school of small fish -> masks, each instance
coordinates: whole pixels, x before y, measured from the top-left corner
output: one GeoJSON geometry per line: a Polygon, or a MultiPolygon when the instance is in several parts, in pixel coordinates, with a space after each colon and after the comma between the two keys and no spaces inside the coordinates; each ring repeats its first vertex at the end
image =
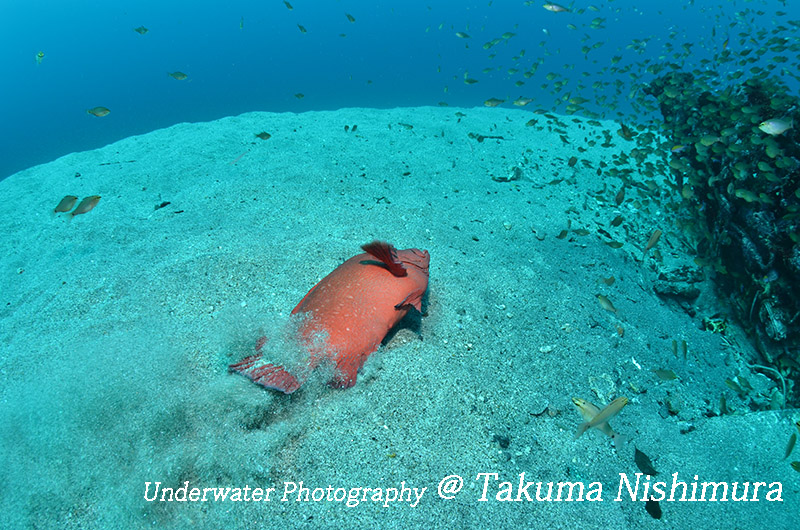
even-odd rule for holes
{"type": "MultiPolygon", "coordinates": [[[[476,102],[483,101],[486,106],[512,105],[521,107],[537,101],[539,108],[563,114],[578,114],[590,118],[615,118],[624,123],[630,121],[655,125],[653,102],[647,100],[640,87],[647,79],[664,71],[668,64],[686,64],[698,84],[711,85],[721,79],[731,82],[743,76],[746,69],[755,78],[773,74],[800,80],[800,43],[793,36],[800,28],[800,20],[789,18],[789,12],[768,4],[767,0],[751,0],[740,9],[717,9],[688,0],[682,8],[691,16],[708,19],[708,39],[682,32],[678,27],[669,27],[666,35],[639,35],[622,44],[617,33],[612,40],[605,32],[632,10],[610,0],[596,4],[574,4],[543,3],[527,0],[522,5],[541,27],[542,38],[537,43],[540,52],[532,54],[523,47],[509,59],[510,43],[524,40],[529,46],[536,38],[528,31],[521,34],[520,23],[501,33],[480,37],[490,31],[485,23],[476,28],[467,23],[462,27],[443,20],[438,26],[438,30],[450,30],[477,59],[489,62],[479,76],[461,68],[460,76],[465,85],[475,86],[476,102]],[[508,95],[480,98],[480,81],[487,76],[493,76],[502,71],[508,80],[508,95]],[[558,60],[562,52],[573,57],[577,50],[584,57],[584,63],[558,60]],[[554,37],[556,33],[570,35],[569,46],[554,37]],[[582,70],[585,80],[566,72],[582,70]],[[474,40],[483,43],[473,47],[474,40]],[[534,14],[533,8],[544,10],[534,14]],[[529,84],[538,80],[536,88],[529,84]]],[[[794,128],[793,120],[786,116],[763,116],[758,129],[770,136],[782,136],[794,128]]],[[[283,1],[287,18],[303,35],[310,31],[301,19],[308,8],[283,1]]],[[[651,17],[662,14],[657,7],[643,6],[632,9],[634,13],[651,17]]],[[[630,141],[636,133],[631,126],[622,125],[617,134],[630,141]]],[[[460,66],[456,63],[436,67],[440,74],[449,75],[460,66]]],[[[142,24],[132,30],[141,36],[150,36],[150,29],[142,24]]],[[[168,75],[177,80],[188,80],[188,74],[177,70],[168,75]]],[[[343,20],[355,25],[358,18],[349,12],[342,12],[343,20]]],[[[96,106],[89,114],[100,117],[109,113],[96,106]]],[[[37,64],[41,64],[45,56],[41,50],[35,57],[37,64]]],[[[245,30],[244,15],[238,21],[239,30],[245,30]]],[[[678,153],[686,147],[675,145],[672,152],[678,153]]],[[[449,93],[451,88],[445,83],[442,92],[449,93]]],[[[778,4],[785,5],[786,0],[777,0],[778,4]]]]}

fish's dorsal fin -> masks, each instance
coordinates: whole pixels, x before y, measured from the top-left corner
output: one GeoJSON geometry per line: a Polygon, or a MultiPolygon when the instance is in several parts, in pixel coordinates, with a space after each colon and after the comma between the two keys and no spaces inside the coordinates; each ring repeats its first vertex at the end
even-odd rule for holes
{"type": "Polygon", "coordinates": [[[383,263],[390,272],[395,276],[400,277],[407,276],[408,272],[402,262],[398,259],[396,249],[390,244],[384,241],[375,241],[361,246],[364,251],[383,263]]]}

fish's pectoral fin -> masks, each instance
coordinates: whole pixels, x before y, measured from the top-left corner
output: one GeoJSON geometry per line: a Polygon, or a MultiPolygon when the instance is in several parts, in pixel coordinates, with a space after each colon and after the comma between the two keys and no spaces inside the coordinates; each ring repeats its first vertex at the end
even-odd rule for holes
{"type": "Polygon", "coordinates": [[[406,296],[401,302],[395,305],[395,309],[399,310],[405,308],[409,306],[413,306],[417,311],[422,312],[422,308],[421,304],[426,288],[418,288],[413,291],[406,296]]]}
{"type": "Polygon", "coordinates": [[[230,371],[239,373],[249,378],[255,383],[270,389],[278,390],[287,394],[291,394],[301,386],[302,382],[283,368],[270,363],[263,363],[261,354],[256,354],[247,357],[239,362],[229,366],[230,371]]]}
{"type": "Polygon", "coordinates": [[[335,374],[329,383],[329,386],[336,388],[344,389],[349,388],[355,385],[357,377],[357,369],[345,367],[346,368],[337,367],[335,374]]]}
{"type": "Polygon", "coordinates": [[[406,277],[408,273],[403,263],[398,259],[396,249],[387,242],[377,240],[361,246],[364,251],[383,263],[386,267],[395,277],[406,277]]]}

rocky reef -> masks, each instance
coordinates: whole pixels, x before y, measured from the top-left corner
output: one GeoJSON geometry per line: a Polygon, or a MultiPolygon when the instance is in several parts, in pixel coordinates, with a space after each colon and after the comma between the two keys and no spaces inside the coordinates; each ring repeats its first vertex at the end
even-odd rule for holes
{"type": "Polygon", "coordinates": [[[656,99],[664,120],[665,132],[673,144],[670,165],[675,188],[682,198],[679,221],[696,241],[696,263],[713,268],[719,285],[730,298],[733,312],[752,333],[766,361],[787,376],[800,377],[798,349],[800,342],[800,157],[799,134],[796,126],[800,121],[797,99],[789,94],[787,86],[775,77],[755,78],[719,90],[699,81],[690,73],[674,71],[657,78],[644,88],[645,93],[656,99]]]}

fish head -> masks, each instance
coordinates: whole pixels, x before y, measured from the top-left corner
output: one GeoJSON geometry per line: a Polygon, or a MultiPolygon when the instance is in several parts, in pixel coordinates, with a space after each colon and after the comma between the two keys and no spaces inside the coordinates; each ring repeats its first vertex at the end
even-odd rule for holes
{"type": "Polygon", "coordinates": [[[395,295],[401,297],[399,302],[394,304],[395,309],[406,309],[412,306],[421,312],[421,303],[428,286],[430,256],[428,251],[414,248],[401,250],[397,250],[390,243],[376,240],[361,247],[368,254],[356,256],[347,261],[354,261],[359,265],[376,266],[380,269],[368,269],[374,272],[368,272],[365,268],[365,274],[379,275],[384,290],[391,288],[395,295]],[[381,269],[386,270],[391,274],[391,279],[385,276],[381,269]]]}
{"type": "Polygon", "coordinates": [[[429,266],[430,256],[427,250],[413,249],[397,250],[397,258],[403,265],[407,274],[403,277],[397,279],[400,283],[404,298],[403,300],[395,305],[395,309],[401,310],[413,307],[422,314],[422,301],[428,286],[429,278],[429,266]]]}
{"type": "Polygon", "coordinates": [[[578,410],[585,421],[589,422],[600,412],[599,408],[587,400],[573,396],[572,401],[574,405],[578,410]]]}

